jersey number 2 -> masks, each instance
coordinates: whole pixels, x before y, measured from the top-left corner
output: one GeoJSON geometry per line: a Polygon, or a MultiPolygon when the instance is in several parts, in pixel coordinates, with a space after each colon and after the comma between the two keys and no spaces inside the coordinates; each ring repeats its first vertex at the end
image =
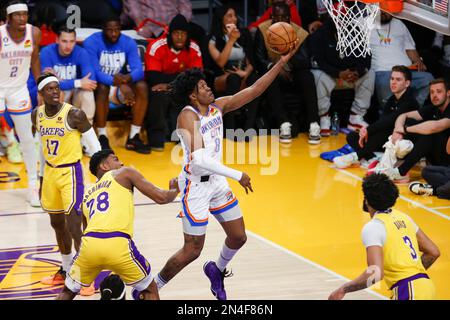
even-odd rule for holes
{"type": "Polygon", "coordinates": [[[404,236],[403,239],[404,243],[411,249],[411,253],[410,253],[414,261],[415,260],[417,259],[417,254],[414,248],[411,240],[408,236],[404,236]]]}
{"type": "Polygon", "coordinates": [[[17,76],[18,67],[17,66],[13,66],[11,69],[10,77],[12,78],[17,76]]]}
{"type": "Polygon", "coordinates": [[[90,218],[96,213],[96,209],[101,212],[102,212],[106,211],[109,207],[109,196],[107,192],[103,192],[98,195],[96,199],[92,199],[86,203],[89,209],[89,218],[90,218]],[[96,207],[95,203],[97,203],[96,207]]]}

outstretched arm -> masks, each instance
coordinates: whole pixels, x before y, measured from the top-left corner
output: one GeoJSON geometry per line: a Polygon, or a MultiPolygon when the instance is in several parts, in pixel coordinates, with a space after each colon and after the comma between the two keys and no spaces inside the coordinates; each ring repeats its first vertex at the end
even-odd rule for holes
{"type": "Polygon", "coordinates": [[[279,61],[266,73],[251,86],[239,92],[232,96],[224,97],[216,101],[216,103],[222,110],[223,114],[227,113],[240,108],[256,98],[262,94],[275,79],[280,72],[283,66],[287,63],[297,50],[299,46],[297,41],[292,48],[289,53],[281,57],[279,61]]]}

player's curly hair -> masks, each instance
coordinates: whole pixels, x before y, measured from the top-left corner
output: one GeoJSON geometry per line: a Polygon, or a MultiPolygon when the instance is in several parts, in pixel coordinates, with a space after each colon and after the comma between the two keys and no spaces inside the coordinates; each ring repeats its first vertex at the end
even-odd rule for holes
{"type": "Polygon", "coordinates": [[[125,300],[126,296],[124,292],[125,289],[125,285],[123,281],[119,276],[115,274],[111,274],[104,279],[100,284],[100,293],[101,297],[100,300],[125,300]]]}
{"type": "Polygon", "coordinates": [[[110,149],[106,149],[98,151],[91,157],[89,164],[89,168],[91,173],[95,176],[97,176],[98,168],[101,163],[111,154],[114,154],[114,151],[110,149]]]}
{"type": "Polygon", "coordinates": [[[174,81],[169,84],[169,95],[173,102],[178,106],[185,106],[191,104],[190,100],[189,95],[193,92],[197,85],[200,80],[205,80],[205,76],[201,69],[197,68],[193,68],[185,71],[179,74],[174,81]]]}
{"type": "Polygon", "coordinates": [[[390,180],[388,176],[382,173],[374,173],[367,176],[363,179],[362,188],[364,196],[368,204],[373,208],[378,211],[386,210],[390,208],[394,205],[396,201],[399,196],[399,191],[397,187],[392,180],[390,180]]]}

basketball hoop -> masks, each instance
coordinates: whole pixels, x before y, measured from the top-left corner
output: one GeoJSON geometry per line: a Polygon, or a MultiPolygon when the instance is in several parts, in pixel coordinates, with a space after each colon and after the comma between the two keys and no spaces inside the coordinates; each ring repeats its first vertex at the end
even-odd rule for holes
{"type": "Polygon", "coordinates": [[[337,32],[337,45],[336,50],[338,50],[341,57],[352,55],[356,57],[365,57],[370,51],[370,46],[369,42],[371,32],[373,28],[375,20],[380,8],[378,3],[384,0],[322,0],[336,26],[337,32]]]}

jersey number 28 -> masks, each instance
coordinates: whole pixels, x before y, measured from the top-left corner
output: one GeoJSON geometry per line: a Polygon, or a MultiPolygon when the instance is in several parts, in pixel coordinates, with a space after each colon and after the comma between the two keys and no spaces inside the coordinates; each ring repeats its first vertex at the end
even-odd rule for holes
{"type": "Polygon", "coordinates": [[[89,218],[91,218],[96,212],[96,210],[102,212],[106,211],[109,207],[109,196],[107,192],[103,192],[98,195],[96,199],[92,199],[86,204],[89,209],[89,218]]]}

